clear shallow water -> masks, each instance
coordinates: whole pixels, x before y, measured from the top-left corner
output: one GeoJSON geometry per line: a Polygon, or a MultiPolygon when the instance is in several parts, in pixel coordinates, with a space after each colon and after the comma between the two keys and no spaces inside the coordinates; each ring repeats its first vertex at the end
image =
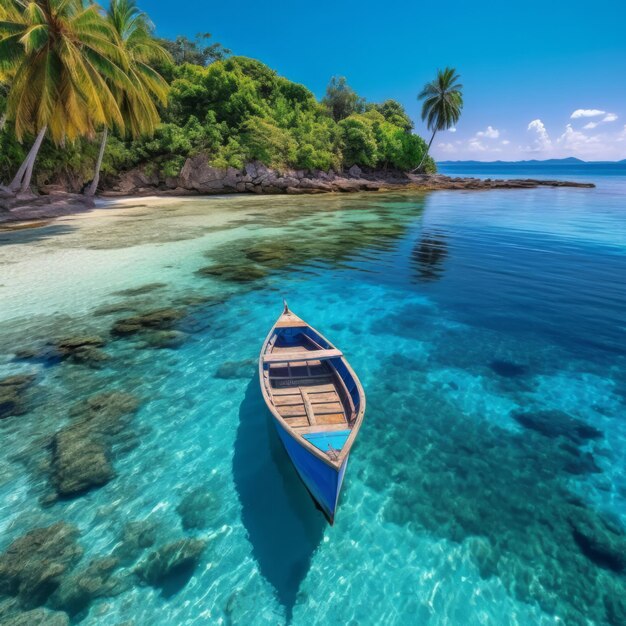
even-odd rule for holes
{"type": "Polygon", "coordinates": [[[626,178],[606,177],[593,189],[307,197],[217,198],[109,208],[34,230],[1,234],[0,377],[26,372],[38,375],[23,397],[29,412],[0,421],[4,453],[0,459],[0,551],[28,530],[62,520],[78,526],[83,564],[115,552],[128,522],[146,520],[157,527],[155,544],[115,571],[126,583],[118,595],[93,598],[71,618],[82,624],[311,624],[620,624],[624,615],[625,575],[621,563],[626,517],[626,317],[626,178]],[[328,527],[297,479],[270,424],[255,378],[255,361],[264,336],[279,312],[283,295],[294,310],[342,347],[364,384],[369,402],[366,420],[350,462],[335,527],[328,527]],[[97,393],[114,390],[135,393],[141,404],[122,435],[112,437],[113,480],[83,495],[50,503],[50,439],[74,420],[68,408],[97,393]],[[155,548],[187,536],[208,543],[194,570],[175,573],[159,587],[142,584],[132,571],[155,548]],[[50,339],[96,333],[108,341],[102,349],[111,358],[98,368],[71,362],[15,360],[15,351],[50,339]],[[108,333],[117,319],[164,307],[185,310],[176,328],[186,333],[182,344],[170,350],[150,347],[150,334],[116,338],[108,333]],[[191,495],[196,522],[190,526],[179,505],[191,495]],[[153,287],[135,295],[118,293],[147,285],[153,287]]]}

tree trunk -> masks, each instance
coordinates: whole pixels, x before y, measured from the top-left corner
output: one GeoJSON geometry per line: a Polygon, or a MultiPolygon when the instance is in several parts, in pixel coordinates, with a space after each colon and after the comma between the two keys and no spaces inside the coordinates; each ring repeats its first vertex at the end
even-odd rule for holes
{"type": "Polygon", "coordinates": [[[98,158],[96,164],[94,177],[89,187],[86,192],[86,196],[94,196],[97,190],[102,162],[106,145],[108,134],[108,129],[105,127],[103,131],[102,136],[100,148],[98,158]]]}
{"type": "Polygon", "coordinates": [[[421,169],[424,162],[429,153],[430,148],[435,137],[437,130],[435,129],[428,144],[427,149],[422,157],[422,158],[419,164],[411,173],[415,172],[421,169]]]}
{"type": "Polygon", "coordinates": [[[31,151],[32,155],[29,154],[30,158],[24,176],[20,189],[22,193],[24,193],[29,190],[35,161],[44,138],[48,126],[44,126],[39,132],[31,151]]]}
{"type": "Polygon", "coordinates": [[[2,113],[4,114],[0,115],[0,130],[1,132],[4,128],[6,121],[6,113],[2,113]]]}
{"type": "Polygon", "coordinates": [[[29,152],[23,161],[13,179],[8,187],[13,193],[19,189],[27,167],[29,160],[34,149],[34,143],[29,152]]]}
{"type": "Polygon", "coordinates": [[[15,192],[19,189],[23,191],[29,187],[32,174],[32,169],[40,147],[46,132],[48,126],[44,126],[39,132],[33,145],[17,172],[13,180],[8,187],[10,191],[15,192]],[[25,188],[24,186],[24,180],[25,182],[27,176],[27,183],[25,188]]]}

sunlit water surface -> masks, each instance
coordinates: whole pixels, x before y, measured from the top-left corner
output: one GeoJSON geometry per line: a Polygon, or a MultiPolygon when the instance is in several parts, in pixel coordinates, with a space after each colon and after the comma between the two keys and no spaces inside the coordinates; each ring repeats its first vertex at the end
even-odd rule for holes
{"type": "MultiPolygon", "coordinates": [[[[66,575],[118,550],[128,523],[138,520],[156,528],[155,544],[116,566],[117,590],[88,595],[82,606],[66,608],[80,624],[496,624],[623,624],[626,619],[626,538],[626,178],[615,176],[597,179],[598,188],[305,197],[244,197],[127,202],[35,229],[0,234],[0,377],[35,373],[35,382],[21,394],[24,413],[0,420],[0,551],[29,530],[63,520],[78,527],[83,556],[66,575]],[[368,402],[365,422],[352,453],[335,526],[329,528],[299,482],[275,434],[259,392],[254,365],[263,339],[286,297],[292,309],[341,347],[363,382],[368,402]],[[114,477],[103,487],[54,501],[52,436],[74,420],[69,410],[103,390],[130,392],[141,402],[137,412],[109,442],[114,477]],[[155,549],[186,536],[207,542],[198,562],[153,586],[140,581],[135,568],[155,549]],[[182,332],[173,347],[153,347],[153,331],[118,337],[109,333],[116,320],[166,307],[186,314],[173,328],[182,332]],[[93,364],[55,358],[16,359],[15,352],[76,335],[100,335],[108,360],[93,364]],[[195,521],[183,525],[182,500],[195,521]]],[[[47,605],[65,608],[50,596],[47,605]]]]}

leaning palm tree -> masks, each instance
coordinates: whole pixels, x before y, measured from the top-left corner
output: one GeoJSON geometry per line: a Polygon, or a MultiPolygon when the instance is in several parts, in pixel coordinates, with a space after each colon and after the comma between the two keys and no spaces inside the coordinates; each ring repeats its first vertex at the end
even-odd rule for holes
{"type": "Polygon", "coordinates": [[[2,82],[4,81],[0,77],[0,102],[2,106],[0,114],[0,132],[2,131],[5,125],[6,121],[6,113],[5,106],[6,97],[8,94],[8,84],[2,82]]]}
{"type": "Polygon", "coordinates": [[[36,157],[44,137],[48,132],[54,144],[61,145],[67,140],[72,141],[81,136],[94,136],[97,126],[114,123],[123,128],[124,121],[120,109],[110,88],[110,84],[132,86],[126,74],[125,59],[111,26],[103,17],[98,6],[93,4],[85,5],[79,0],[0,0],[0,77],[10,75],[11,85],[7,100],[6,118],[14,124],[16,137],[21,142],[26,135],[36,136],[33,146],[9,187],[11,191],[28,191],[36,157]]]}
{"type": "Polygon", "coordinates": [[[457,123],[460,117],[463,104],[462,90],[463,86],[459,83],[460,77],[454,68],[447,67],[443,70],[438,70],[436,79],[426,84],[418,96],[418,100],[423,100],[421,116],[422,120],[426,121],[428,129],[432,131],[432,136],[417,168],[413,172],[421,169],[437,132],[451,128],[457,123]]]}
{"type": "MultiPolygon", "coordinates": [[[[147,15],[137,7],[135,0],[111,0],[106,17],[117,37],[119,46],[125,55],[131,85],[118,85],[113,82],[109,86],[116,99],[124,122],[122,130],[135,138],[139,136],[152,133],[161,119],[155,102],[166,104],[169,85],[150,64],[171,61],[171,57],[165,49],[153,36],[154,28],[147,15]]],[[[103,128],[99,153],[96,163],[94,178],[86,191],[87,195],[93,196],[96,192],[110,125],[105,124],[103,128]]]]}

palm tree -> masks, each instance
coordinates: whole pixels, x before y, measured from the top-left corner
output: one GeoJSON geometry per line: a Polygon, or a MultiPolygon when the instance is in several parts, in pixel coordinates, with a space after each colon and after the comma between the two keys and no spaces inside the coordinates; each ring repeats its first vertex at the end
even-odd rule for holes
{"type": "Polygon", "coordinates": [[[426,84],[418,96],[418,100],[423,100],[421,116],[422,120],[426,121],[428,129],[432,131],[432,135],[425,152],[418,166],[413,172],[421,169],[437,132],[451,128],[459,121],[463,104],[462,90],[464,86],[459,83],[460,77],[454,68],[447,67],[443,70],[438,70],[436,79],[426,84]]]}
{"type": "Polygon", "coordinates": [[[11,85],[7,100],[7,119],[14,124],[16,137],[21,142],[26,135],[36,136],[35,141],[29,153],[9,187],[11,191],[28,191],[36,157],[46,132],[58,146],[82,136],[94,136],[97,126],[113,124],[123,127],[124,121],[119,107],[109,85],[131,85],[125,71],[125,60],[111,25],[103,18],[98,6],[93,4],[86,5],[80,0],[0,0],[0,79],[10,75],[11,85]]]}
{"type": "MultiPolygon", "coordinates": [[[[168,86],[165,80],[151,67],[150,63],[171,61],[170,55],[153,36],[153,26],[146,14],[137,7],[135,0],[111,0],[110,6],[107,12],[107,20],[116,34],[118,44],[125,55],[131,86],[111,84],[109,86],[117,101],[124,123],[123,129],[133,137],[152,133],[160,120],[155,101],[165,104],[167,99],[168,86]]],[[[109,126],[105,124],[102,133],[100,148],[93,179],[85,194],[92,196],[96,193],[107,139],[109,126]]]]}
{"type": "Polygon", "coordinates": [[[0,116],[0,132],[2,131],[5,125],[6,121],[6,112],[5,107],[6,97],[8,94],[8,84],[0,75],[0,102],[2,105],[0,116]]]}

